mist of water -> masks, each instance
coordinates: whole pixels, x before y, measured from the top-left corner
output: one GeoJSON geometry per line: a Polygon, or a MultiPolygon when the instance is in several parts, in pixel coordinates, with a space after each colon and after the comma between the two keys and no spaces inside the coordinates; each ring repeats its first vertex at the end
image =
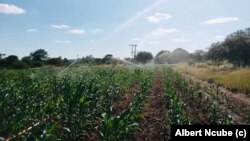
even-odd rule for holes
{"type": "Polygon", "coordinates": [[[122,63],[126,66],[134,67],[141,68],[141,66],[129,61],[123,59],[115,58],[113,58],[122,62],[124,62],[122,63]]]}
{"type": "Polygon", "coordinates": [[[58,76],[60,76],[73,65],[76,63],[77,63],[77,59],[72,62],[72,63],[59,73],[58,72],[58,76]]]}

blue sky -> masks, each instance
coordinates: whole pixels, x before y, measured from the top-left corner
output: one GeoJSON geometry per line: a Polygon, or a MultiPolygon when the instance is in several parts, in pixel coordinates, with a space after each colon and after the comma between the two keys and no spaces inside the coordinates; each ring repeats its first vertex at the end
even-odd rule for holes
{"type": "Polygon", "coordinates": [[[77,54],[81,57],[88,55],[92,55],[95,57],[103,57],[107,54],[112,54],[116,57],[122,58],[131,56],[129,44],[137,44],[138,51],[149,51],[155,54],[161,50],[173,50],[180,47],[190,52],[200,49],[206,50],[212,42],[221,41],[229,34],[237,30],[249,27],[250,21],[249,10],[250,0],[0,0],[0,53],[4,53],[8,55],[14,54],[20,57],[26,56],[37,49],[41,48],[46,50],[52,58],[60,56],[70,58],[76,58],[77,54]]]}

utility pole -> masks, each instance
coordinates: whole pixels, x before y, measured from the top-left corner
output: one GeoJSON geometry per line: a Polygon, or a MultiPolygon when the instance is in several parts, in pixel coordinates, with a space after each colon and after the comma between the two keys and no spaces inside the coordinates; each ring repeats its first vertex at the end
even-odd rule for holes
{"type": "Polygon", "coordinates": [[[131,46],[131,53],[132,59],[134,57],[133,44],[132,44],[128,46],[131,46]]]}
{"type": "Polygon", "coordinates": [[[132,59],[136,57],[137,53],[136,47],[138,46],[135,44],[131,44],[128,46],[131,46],[131,53],[132,59]]]}
{"type": "Polygon", "coordinates": [[[134,45],[135,48],[134,53],[134,58],[136,58],[137,54],[137,50],[136,49],[137,45],[135,43],[134,45]]]}

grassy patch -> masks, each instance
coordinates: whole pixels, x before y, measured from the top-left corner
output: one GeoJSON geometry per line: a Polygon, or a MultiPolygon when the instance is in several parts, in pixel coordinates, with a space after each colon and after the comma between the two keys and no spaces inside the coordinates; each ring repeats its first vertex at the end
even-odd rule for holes
{"type": "Polygon", "coordinates": [[[183,64],[179,64],[174,66],[175,69],[180,72],[190,74],[198,78],[199,79],[207,81],[210,83],[214,83],[224,85],[222,86],[226,87],[232,91],[237,92],[242,92],[248,94],[250,93],[250,68],[243,68],[235,69],[223,67],[222,68],[218,68],[214,66],[211,66],[203,64],[197,64],[191,65],[183,64]]]}
{"type": "Polygon", "coordinates": [[[246,68],[248,69],[239,69],[219,76],[217,82],[226,86],[232,90],[239,90],[244,92],[245,93],[249,93],[250,87],[250,68],[246,68]]]}

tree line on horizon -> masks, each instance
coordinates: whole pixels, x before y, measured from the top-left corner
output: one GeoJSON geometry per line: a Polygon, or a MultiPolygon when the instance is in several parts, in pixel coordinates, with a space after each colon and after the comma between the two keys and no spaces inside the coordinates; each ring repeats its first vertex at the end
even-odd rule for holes
{"type": "MultiPolygon", "coordinates": [[[[18,56],[14,55],[5,56],[7,55],[5,54],[0,53],[0,68],[12,68],[16,69],[31,68],[36,68],[46,66],[64,66],[68,65],[74,61],[76,60],[76,59],[71,60],[69,59],[60,57],[50,58],[47,51],[43,49],[38,49],[35,51],[30,53],[30,55],[28,56],[23,57],[19,60],[18,56]]],[[[102,58],[95,58],[91,55],[85,56],[87,57],[77,58],[77,60],[77,62],[81,64],[89,64],[96,65],[107,64],[111,64],[112,62],[111,57],[112,59],[112,55],[111,54],[107,54],[102,58]]]]}
{"type": "Polygon", "coordinates": [[[226,61],[231,64],[235,67],[245,67],[250,66],[250,28],[247,28],[243,30],[239,30],[229,35],[221,42],[212,43],[210,47],[209,46],[208,51],[201,50],[197,50],[193,53],[189,53],[189,52],[181,48],[176,48],[173,52],[167,51],[161,51],[156,55],[155,60],[154,58],[155,63],[162,64],[174,64],[184,62],[204,62],[210,60],[211,60],[216,64],[219,66],[224,61],[226,61]]]}
{"type": "Polygon", "coordinates": [[[32,67],[41,67],[45,65],[54,65],[59,66],[70,63],[68,62],[70,61],[66,58],[62,59],[61,57],[53,58],[49,58],[48,55],[47,51],[46,51],[43,49],[39,49],[34,52],[31,52],[29,56],[25,56],[23,57],[19,60],[18,56],[14,55],[5,56],[7,55],[5,54],[0,54],[0,68],[10,68],[19,69],[32,67]]]}
{"type": "MultiPolygon", "coordinates": [[[[68,65],[74,61],[75,59],[71,60],[66,58],[63,59],[62,57],[50,58],[47,51],[43,49],[38,49],[34,52],[31,52],[29,56],[25,56],[23,57],[19,60],[18,56],[14,55],[5,56],[7,55],[5,54],[0,53],[0,70],[1,68],[14,69],[35,68],[46,66],[64,66],[68,65]]],[[[87,55],[87,56],[81,58],[77,58],[77,63],[79,64],[96,65],[102,65],[106,64],[107,65],[111,65],[109,64],[115,65],[123,63],[121,60],[113,58],[113,54],[108,54],[101,58],[96,58],[91,55],[87,55]]],[[[149,52],[142,51],[137,54],[136,58],[132,59],[129,58],[129,61],[131,61],[134,63],[140,63],[144,64],[153,59],[153,55],[149,52]]]]}
{"type": "MultiPolygon", "coordinates": [[[[153,57],[152,53],[144,51],[139,52],[134,58],[125,58],[125,60],[130,61],[134,63],[140,63],[144,64],[149,62],[153,60],[154,63],[159,64],[173,64],[187,62],[187,63],[194,62],[204,62],[210,60],[219,66],[224,60],[231,64],[235,67],[245,67],[250,66],[250,28],[245,28],[247,29],[237,31],[229,35],[221,42],[212,43],[208,50],[209,51],[197,50],[193,53],[190,53],[182,48],[178,48],[171,52],[163,50],[157,53],[155,57],[153,57]]],[[[24,68],[48,66],[61,66],[68,65],[73,61],[66,58],[62,59],[62,57],[50,58],[47,51],[43,49],[39,49],[34,52],[31,52],[29,56],[26,56],[20,59],[15,55],[10,55],[5,58],[6,54],[0,53],[0,68],[24,68]]],[[[101,58],[96,58],[91,55],[78,59],[78,63],[85,64],[97,65],[106,64],[121,64],[122,61],[112,58],[113,57],[110,53],[101,58]]]]}

